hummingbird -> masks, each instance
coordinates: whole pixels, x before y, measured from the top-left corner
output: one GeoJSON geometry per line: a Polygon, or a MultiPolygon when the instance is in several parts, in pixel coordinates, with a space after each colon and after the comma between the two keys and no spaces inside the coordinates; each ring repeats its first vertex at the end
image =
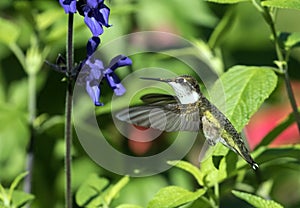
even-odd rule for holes
{"type": "Polygon", "coordinates": [[[176,95],[163,94],[155,93],[143,95],[141,98],[144,104],[143,105],[131,107],[123,110],[116,114],[117,118],[122,121],[139,126],[156,129],[167,132],[182,131],[199,131],[202,129],[204,136],[209,145],[213,146],[220,142],[240,156],[255,170],[259,168],[258,164],[252,158],[241,136],[234,127],[227,117],[213,104],[204,96],[200,89],[198,82],[194,77],[187,75],[182,75],[170,79],[141,77],[141,79],[168,83],[173,89],[176,95]]]}

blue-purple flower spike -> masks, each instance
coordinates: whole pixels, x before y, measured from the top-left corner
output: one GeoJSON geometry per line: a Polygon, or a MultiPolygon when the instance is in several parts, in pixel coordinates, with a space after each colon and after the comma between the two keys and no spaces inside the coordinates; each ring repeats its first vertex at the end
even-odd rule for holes
{"type": "Polygon", "coordinates": [[[99,84],[101,80],[103,77],[103,73],[104,67],[102,61],[101,61],[97,59],[93,62],[90,57],[85,61],[86,67],[83,68],[81,73],[86,74],[88,75],[84,78],[83,82],[85,82],[85,87],[87,92],[92,100],[96,106],[102,106],[103,104],[99,101],[100,97],[100,91],[99,84]]]}
{"type": "Polygon", "coordinates": [[[59,0],[59,2],[64,9],[65,11],[65,13],[76,13],[76,0],[59,0]]]}
{"type": "Polygon", "coordinates": [[[100,38],[98,37],[92,36],[94,37],[90,38],[87,44],[87,56],[89,57],[95,52],[97,48],[100,43],[100,38]]]}
{"type": "Polygon", "coordinates": [[[126,90],[118,77],[113,71],[119,67],[132,65],[132,61],[127,57],[123,55],[120,55],[114,58],[113,58],[108,68],[104,68],[102,61],[98,59],[93,60],[93,57],[88,57],[83,68],[81,72],[82,76],[79,76],[78,82],[84,83],[87,92],[92,100],[96,106],[100,106],[104,105],[100,102],[100,83],[104,77],[110,87],[114,92],[116,96],[120,96],[124,94],[126,90]]]}
{"type": "Polygon", "coordinates": [[[111,27],[108,23],[109,16],[110,12],[110,9],[105,5],[103,0],[90,0],[85,3],[87,4],[82,6],[82,11],[80,11],[80,14],[84,16],[84,19],[85,23],[89,28],[94,36],[98,36],[102,34],[103,32],[103,26],[107,27],[111,27]]]}
{"type": "Polygon", "coordinates": [[[89,28],[93,35],[89,40],[86,47],[87,49],[87,54],[86,58],[82,61],[78,67],[74,70],[77,78],[77,83],[84,85],[88,94],[96,106],[101,106],[104,104],[100,102],[100,83],[104,78],[107,82],[111,89],[114,91],[115,95],[119,96],[123,95],[126,91],[119,78],[114,72],[117,68],[130,65],[132,64],[132,60],[122,54],[112,59],[108,67],[104,68],[103,62],[100,60],[95,58],[94,54],[97,48],[100,43],[100,39],[101,38],[97,37],[103,33],[103,26],[108,27],[112,26],[107,22],[109,21],[110,9],[104,4],[104,0],[59,0],[59,2],[64,9],[66,13],[74,13],[78,11],[80,15],[84,16],[85,23],[89,28]],[[77,76],[80,71],[81,75],[77,76]]]}
{"type": "Polygon", "coordinates": [[[122,84],[121,85],[120,80],[118,77],[113,71],[119,67],[131,65],[132,63],[131,59],[123,55],[120,55],[116,57],[112,59],[112,60],[110,63],[109,68],[107,68],[104,72],[104,74],[105,78],[109,85],[114,91],[115,95],[119,96],[123,95],[126,91],[126,90],[122,84]]]}

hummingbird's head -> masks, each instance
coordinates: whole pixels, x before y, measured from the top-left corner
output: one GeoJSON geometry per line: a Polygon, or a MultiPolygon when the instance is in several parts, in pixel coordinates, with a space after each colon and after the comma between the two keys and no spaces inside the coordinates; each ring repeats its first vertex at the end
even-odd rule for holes
{"type": "Polygon", "coordinates": [[[197,80],[191,76],[187,75],[182,75],[171,79],[153,78],[141,78],[144,79],[159,81],[168,83],[174,90],[176,95],[181,103],[182,104],[187,104],[194,103],[198,101],[201,95],[200,89],[197,80]]]}

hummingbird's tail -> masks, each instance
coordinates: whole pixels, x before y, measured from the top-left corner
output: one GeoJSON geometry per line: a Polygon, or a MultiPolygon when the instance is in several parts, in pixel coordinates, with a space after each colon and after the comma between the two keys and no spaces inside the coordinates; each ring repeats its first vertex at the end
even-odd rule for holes
{"type": "Polygon", "coordinates": [[[252,168],[254,171],[258,170],[259,168],[258,164],[257,164],[251,156],[249,152],[247,151],[243,151],[241,155],[247,162],[252,168]]]}
{"type": "Polygon", "coordinates": [[[258,164],[257,163],[253,161],[251,164],[249,163],[254,171],[258,170],[259,168],[258,164]]]}

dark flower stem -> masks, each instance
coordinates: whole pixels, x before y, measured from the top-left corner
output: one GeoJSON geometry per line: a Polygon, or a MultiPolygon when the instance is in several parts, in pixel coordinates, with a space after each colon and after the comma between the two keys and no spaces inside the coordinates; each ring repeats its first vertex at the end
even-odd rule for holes
{"type": "MultiPolygon", "coordinates": [[[[272,34],[274,38],[275,47],[278,59],[281,64],[279,66],[280,70],[282,71],[284,75],[284,79],[288,97],[294,114],[298,129],[299,135],[300,133],[300,115],[298,110],[296,101],[294,95],[291,85],[290,78],[288,72],[288,64],[287,64],[289,56],[287,54],[284,58],[284,56],[280,47],[280,44],[279,40],[277,36],[276,27],[275,29],[274,21],[273,21],[269,23],[269,26],[271,30],[272,34]]],[[[265,9],[266,16],[267,15],[268,15],[270,20],[273,20],[270,14],[269,10],[265,9]]]]}
{"type": "Polygon", "coordinates": [[[278,39],[277,32],[275,26],[274,21],[269,9],[260,5],[260,3],[256,0],[252,0],[253,5],[255,6],[262,15],[269,26],[273,37],[274,39],[275,48],[278,60],[277,65],[280,71],[284,76],[284,79],[288,97],[292,108],[293,112],[297,125],[299,134],[300,134],[300,114],[298,110],[297,105],[291,85],[290,80],[290,78],[288,72],[288,67],[289,51],[284,51],[287,53],[284,55],[283,51],[280,46],[280,40],[278,39]]]}
{"type": "Polygon", "coordinates": [[[67,44],[66,48],[67,54],[66,52],[67,62],[67,75],[68,73],[67,80],[66,98],[65,109],[65,146],[66,150],[65,159],[65,178],[66,182],[65,191],[65,207],[68,208],[72,208],[72,199],[71,172],[71,168],[72,158],[71,154],[72,138],[72,108],[73,88],[72,83],[71,76],[73,65],[73,21],[74,17],[72,13],[69,13],[68,18],[68,25],[67,44]]]}

